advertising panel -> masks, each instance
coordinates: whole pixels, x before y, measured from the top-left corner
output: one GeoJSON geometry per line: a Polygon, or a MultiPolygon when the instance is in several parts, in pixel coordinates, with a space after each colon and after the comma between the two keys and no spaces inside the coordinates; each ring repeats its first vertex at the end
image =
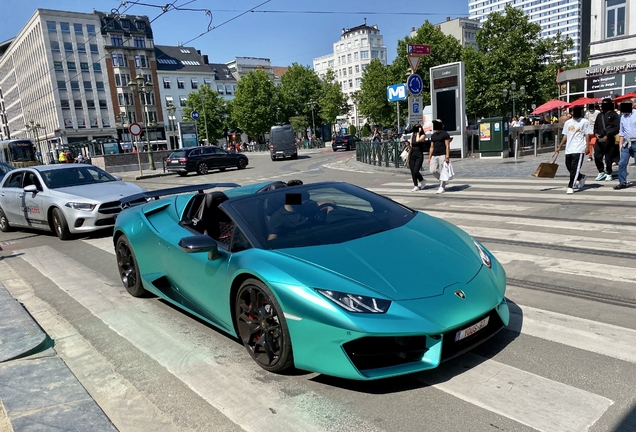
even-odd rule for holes
{"type": "Polygon", "coordinates": [[[179,122],[177,123],[180,141],[180,148],[187,148],[194,147],[198,146],[198,138],[196,124],[195,122],[179,122]]]}

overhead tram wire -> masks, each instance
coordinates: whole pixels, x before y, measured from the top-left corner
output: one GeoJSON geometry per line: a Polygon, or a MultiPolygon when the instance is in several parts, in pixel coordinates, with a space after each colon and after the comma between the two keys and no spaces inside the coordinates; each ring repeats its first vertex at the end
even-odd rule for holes
{"type": "MultiPolygon", "coordinates": [[[[283,10],[252,10],[249,12],[258,13],[292,14],[317,14],[340,15],[387,15],[410,16],[441,16],[448,15],[448,13],[438,13],[416,12],[389,12],[367,11],[305,11],[283,10]]],[[[215,12],[241,12],[238,10],[216,9],[215,12]]]]}

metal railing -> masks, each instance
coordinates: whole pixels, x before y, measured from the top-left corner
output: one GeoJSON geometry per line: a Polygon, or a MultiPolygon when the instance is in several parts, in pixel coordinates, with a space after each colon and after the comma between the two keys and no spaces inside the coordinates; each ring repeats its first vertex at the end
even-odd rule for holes
{"type": "Polygon", "coordinates": [[[360,162],[372,165],[399,168],[405,166],[405,161],[401,159],[400,155],[407,146],[407,142],[396,140],[386,140],[381,142],[363,141],[358,142],[356,146],[356,160],[360,162]]]}

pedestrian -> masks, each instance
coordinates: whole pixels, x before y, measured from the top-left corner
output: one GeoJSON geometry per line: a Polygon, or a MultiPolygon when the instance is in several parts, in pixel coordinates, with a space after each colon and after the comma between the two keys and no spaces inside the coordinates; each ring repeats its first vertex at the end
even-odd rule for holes
{"type": "Polygon", "coordinates": [[[381,141],[382,137],[378,126],[376,125],[373,132],[372,138],[374,154],[377,159],[379,159],[379,148],[381,141]]]}
{"type": "Polygon", "coordinates": [[[583,107],[578,106],[572,109],[572,118],[566,121],[563,128],[563,137],[556,153],[559,153],[564,143],[565,145],[565,159],[566,167],[570,173],[570,177],[567,190],[567,194],[574,194],[574,188],[582,189],[585,183],[587,176],[581,173],[581,168],[586,155],[589,151],[590,126],[589,121],[582,117],[583,107]]]}
{"type": "Polygon", "coordinates": [[[585,119],[589,122],[592,128],[590,138],[590,150],[588,154],[588,161],[593,161],[594,148],[596,143],[597,138],[596,137],[593,130],[595,123],[597,117],[599,113],[598,109],[597,104],[588,104],[588,110],[585,115],[585,119]]]}
{"type": "Polygon", "coordinates": [[[620,126],[620,119],[614,110],[614,102],[609,98],[602,100],[601,107],[602,112],[597,115],[595,122],[593,126],[596,139],[596,143],[594,151],[594,159],[596,167],[599,173],[595,179],[597,181],[612,181],[613,177],[613,160],[615,155],[618,151],[618,146],[616,146],[616,136],[618,135],[620,126]]]}
{"type": "Polygon", "coordinates": [[[410,148],[408,162],[414,186],[412,190],[413,192],[423,190],[426,183],[420,171],[424,160],[424,148],[427,140],[426,135],[421,125],[417,124],[413,129],[410,142],[410,148]]]}
{"type": "Polygon", "coordinates": [[[436,193],[440,194],[445,192],[447,181],[441,181],[440,175],[445,163],[450,163],[450,147],[451,137],[446,130],[445,132],[443,122],[439,119],[437,119],[433,121],[433,129],[434,131],[430,138],[431,142],[430,147],[428,161],[430,171],[438,181],[440,180],[440,185],[436,193]]]}
{"type": "Polygon", "coordinates": [[[80,152],[77,157],[76,159],[76,163],[82,163],[84,162],[84,158],[82,153],[80,152]]]}
{"type": "Polygon", "coordinates": [[[625,102],[620,104],[620,109],[623,114],[620,121],[619,141],[620,153],[620,159],[618,167],[618,172],[619,184],[613,187],[617,190],[628,188],[627,179],[627,167],[631,156],[636,160],[636,111],[633,104],[636,103],[636,99],[633,99],[632,102],[625,102]]]}
{"type": "Polygon", "coordinates": [[[67,161],[67,157],[65,152],[64,151],[60,151],[59,153],[58,160],[59,163],[66,163],[67,161]]]}

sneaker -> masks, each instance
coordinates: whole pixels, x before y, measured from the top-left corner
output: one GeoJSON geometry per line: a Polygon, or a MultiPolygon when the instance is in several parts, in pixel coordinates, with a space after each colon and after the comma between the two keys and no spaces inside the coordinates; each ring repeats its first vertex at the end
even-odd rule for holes
{"type": "Polygon", "coordinates": [[[611,174],[606,174],[605,181],[612,181],[613,179],[613,175],[611,174]]]}
{"type": "Polygon", "coordinates": [[[583,178],[580,179],[578,183],[578,189],[582,189],[584,186],[587,179],[587,175],[583,175],[583,178]]]}
{"type": "Polygon", "coordinates": [[[415,192],[420,190],[422,189],[418,186],[414,186],[414,188],[410,191],[415,192]]]}
{"type": "Polygon", "coordinates": [[[445,188],[442,186],[440,186],[437,191],[436,194],[441,194],[445,192],[445,188]]]}
{"type": "Polygon", "coordinates": [[[569,194],[573,194],[574,192],[575,191],[571,188],[568,188],[566,193],[569,194]]]}
{"type": "Polygon", "coordinates": [[[588,157],[587,160],[589,162],[593,161],[592,157],[588,157]]]}
{"type": "Polygon", "coordinates": [[[618,190],[627,188],[629,186],[625,183],[621,183],[613,187],[613,189],[618,190]]]}
{"type": "Polygon", "coordinates": [[[606,173],[604,172],[600,172],[595,179],[595,181],[601,181],[605,179],[606,177],[606,173]]]}
{"type": "Polygon", "coordinates": [[[424,190],[426,185],[426,180],[424,180],[419,182],[418,181],[418,186],[420,190],[424,190]]]}

